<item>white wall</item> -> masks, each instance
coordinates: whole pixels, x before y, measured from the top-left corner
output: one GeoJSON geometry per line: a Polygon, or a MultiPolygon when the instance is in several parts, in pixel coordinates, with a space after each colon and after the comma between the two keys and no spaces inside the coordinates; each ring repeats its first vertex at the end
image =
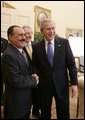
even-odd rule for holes
{"type": "MultiPolygon", "coordinates": [[[[84,32],[84,1],[5,1],[8,3],[12,5],[17,9],[21,11],[26,11],[26,14],[28,10],[31,16],[31,18],[33,18],[31,22],[31,26],[32,26],[34,30],[34,14],[35,16],[34,10],[34,6],[37,5],[51,10],[51,18],[54,19],[54,20],[56,24],[56,33],[58,33],[58,35],[62,37],[66,37],[66,27],[79,28],[83,30],[83,34],[84,32]]],[[[83,36],[84,38],[84,33],[83,36]]]]}

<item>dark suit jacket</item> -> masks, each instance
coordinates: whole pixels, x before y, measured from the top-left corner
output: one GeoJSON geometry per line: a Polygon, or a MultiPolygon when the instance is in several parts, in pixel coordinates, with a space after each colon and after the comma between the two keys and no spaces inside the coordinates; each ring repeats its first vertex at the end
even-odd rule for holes
{"type": "MultiPolygon", "coordinates": [[[[25,47],[23,48],[26,53],[27,57],[31,64],[31,69],[32,73],[36,73],[37,71],[37,70],[33,65],[32,61],[25,47]]],[[[36,43],[37,42],[32,41],[31,40],[32,47],[32,51],[34,47],[36,43]]],[[[34,88],[33,87],[33,89],[34,89],[34,88]]]]}
{"type": "MultiPolygon", "coordinates": [[[[39,98],[38,92],[37,88],[38,90],[38,84],[37,87],[33,88],[32,91],[32,101],[33,107],[37,98],[38,100],[39,98]]],[[[25,47],[23,48],[27,55],[29,62],[30,60],[31,65],[31,69],[32,73],[37,73],[37,68],[35,67],[34,66],[30,57],[25,47]]],[[[31,41],[32,49],[32,51],[36,43],[35,41],[31,41]]],[[[39,103],[39,99],[38,101],[36,104],[38,105],[39,103]]]]}
{"type": "Polygon", "coordinates": [[[9,118],[13,119],[17,119],[22,118],[27,115],[28,115],[28,112],[31,106],[31,88],[36,87],[37,85],[36,81],[31,79],[29,65],[28,66],[23,56],[19,51],[17,51],[19,50],[12,45],[10,43],[8,47],[2,56],[2,72],[4,76],[5,88],[5,108],[6,118],[11,119],[9,118]]]}
{"type": "MultiPolygon", "coordinates": [[[[3,53],[7,47],[8,43],[8,40],[4,39],[6,38],[1,37],[1,53],[3,53]]],[[[3,78],[2,78],[1,79],[1,99],[3,103],[3,78]]],[[[2,71],[1,72],[1,77],[2,77],[2,71]]]]}
{"type": "Polygon", "coordinates": [[[50,85],[52,80],[57,94],[60,99],[63,99],[68,96],[68,93],[69,89],[68,91],[69,86],[68,83],[69,85],[68,79],[67,68],[68,68],[70,76],[71,82],[72,85],[76,85],[77,83],[77,74],[75,64],[74,58],[70,47],[69,44],[68,40],[62,38],[56,37],[54,41],[54,56],[53,67],[51,67],[48,61],[45,49],[45,41],[43,40],[38,42],[35,46],[33,52],[33,62],[36,67],[37,67],[39,76],[39,84],[43,91],[44,94],[47,88],[48,90],[50,85]]]}

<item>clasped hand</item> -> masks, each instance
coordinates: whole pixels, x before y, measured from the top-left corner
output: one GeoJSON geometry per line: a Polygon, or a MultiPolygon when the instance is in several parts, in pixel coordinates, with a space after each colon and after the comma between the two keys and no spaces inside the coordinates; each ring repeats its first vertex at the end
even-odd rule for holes
{"type": "Polygon", "coordinates": [[[33,80],[36,80],[38,85],[39,81],[39,76],[35,73],[31,75],[33,80]]]}

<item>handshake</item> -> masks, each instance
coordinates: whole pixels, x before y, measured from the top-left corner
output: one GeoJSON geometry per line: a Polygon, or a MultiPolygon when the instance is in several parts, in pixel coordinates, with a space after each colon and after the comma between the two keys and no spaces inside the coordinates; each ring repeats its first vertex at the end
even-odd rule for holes
{"type": "Polygon", "coordinates": [[[31,75],[31,76],[34,81],[35,79],[38,85],[39,82],[39,76],[35,73],[31,75]]]}

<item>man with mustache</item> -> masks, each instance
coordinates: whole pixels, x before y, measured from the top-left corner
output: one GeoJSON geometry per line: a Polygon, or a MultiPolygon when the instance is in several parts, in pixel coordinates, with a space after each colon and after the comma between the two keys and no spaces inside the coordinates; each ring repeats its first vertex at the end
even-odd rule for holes
{"type": "Polygon", "coordinates": [[[7,119],[29,119],[29,112],[31,107],[32,101],[31,99],[32,95],[31,91],[33,87],[36,87],[39,81],[39,80],[38,76],[34,73],[32,75],[31,65],[27,58],[26,57],[25,51],[23,51],[23,47],[25,47],[27,43],[26,44],[26,39],[24,30],[19,26],[15,25],[9,27],[7,33],[9,41],[10,42],[5,52],[3,53],[2,58],[1,68],[4,79],[5,86],[4,99],[4,118],[7,119]]]}

